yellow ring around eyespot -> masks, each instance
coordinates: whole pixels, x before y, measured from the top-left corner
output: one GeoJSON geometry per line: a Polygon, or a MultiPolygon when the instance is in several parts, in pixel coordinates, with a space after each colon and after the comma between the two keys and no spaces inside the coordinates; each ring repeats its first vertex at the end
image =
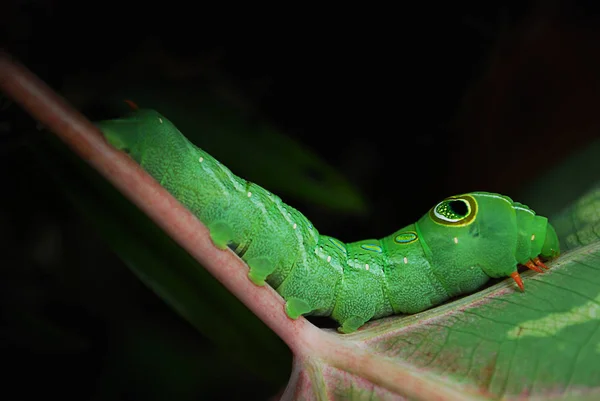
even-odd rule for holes
{"type": "Polygon", "coordinates": [[[478,206],[477,202],[475,198],[469,195],[460,195],[447,198],[437,204],[429,211],[429,215],[432,220],[436,223],[440,225],[457,227],[458,226],[466,226],[472,223],[477,215],[478,210],[478,206]],[[436,215],[435,210],[441,203],[446,202],[452,200],[462,200],[466,201],[469,210],[466,217],[456,221],[452,221],[446,220],[440,218],[436,215]]]}

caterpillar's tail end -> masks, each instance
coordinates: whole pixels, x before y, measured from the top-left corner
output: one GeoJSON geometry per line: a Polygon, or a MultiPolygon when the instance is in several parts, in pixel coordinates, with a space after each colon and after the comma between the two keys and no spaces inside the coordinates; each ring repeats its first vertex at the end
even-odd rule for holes
{"type": "Polygon", "coordinates": [[[524,291],[524,286],[521,278],[517,270],[516,272],[511,273],[510,276],[515,282],[517,284],[521,291],[524,291]]]}
{"type": "Polygon", "coordinates": [[[134,102],[128,99],[125,99],[124,102],[133,110],[138,110],[139,108],[139,106],[134,102]]]}

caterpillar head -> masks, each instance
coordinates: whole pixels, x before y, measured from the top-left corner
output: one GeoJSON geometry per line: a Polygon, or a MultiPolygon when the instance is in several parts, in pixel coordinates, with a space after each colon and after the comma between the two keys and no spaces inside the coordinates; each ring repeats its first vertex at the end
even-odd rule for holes
{"type": "Polygon", "coordinates": [[[450,197],[438,203],[416,223],[423,236],[423,242],[431,254],[434,269],[449,291],[458,294],[475,289],[490,278],[511,276],[522,289],[522,283],[517,271],[518,263],[534,269],[538,266],[539,256],[549,258],[557,256],[560,252],[558,239],[554,230],[545,217],[538,216],[528,207],[500,194],[481,192],[475,192],[450,197]]]}

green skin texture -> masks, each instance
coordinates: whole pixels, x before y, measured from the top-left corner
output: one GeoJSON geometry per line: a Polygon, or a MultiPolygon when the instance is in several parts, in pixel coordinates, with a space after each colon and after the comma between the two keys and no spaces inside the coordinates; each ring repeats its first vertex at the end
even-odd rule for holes
{"type": "Polygon", "coordinates": [[[436,205],[419,220],[382,239],[371,239],[345,244],[334,238],[319,234],[307,218],[275,195],[257,185],[236,176],[226,167],[187,140],[171,122],[154,110],[136,110],[124,118],[96,123],[112,146],[127,153],[208,227],[214,244],[221,249],[229,247],[249,265],[249,278],[257,285],[270,284],[286,301],[285,311],[290,318],[295,319],[302,315],[330,316],[340,323],[339,331],[350,334],[369,320],[396,314],[412,314],[428,309],[456,296],[476,291],[491,278],[505,277],[518,270],[517,266],[539,256],[551,258],[559,254],[559,244],[555,231],[545,217],[536,215],[531,209],[502,195],[484,192],[476,192],[447,198],[436,205]]]}

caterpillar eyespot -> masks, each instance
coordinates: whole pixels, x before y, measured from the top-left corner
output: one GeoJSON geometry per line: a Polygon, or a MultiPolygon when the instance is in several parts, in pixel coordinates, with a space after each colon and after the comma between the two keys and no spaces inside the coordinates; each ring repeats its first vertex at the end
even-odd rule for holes
{"type": "Polygon", "coordinates": [[[431,209],[430,214],[432,220],[442,225],[457,225],[465,226],[470,224],[474,219],[477,214],[477,200],[472,196],[466,194],[445,199],[431,209]]]}
{"type": "Polygon", "coordinates": [[[542,273],[547,268],[540,258],[549,259],[560,254],[559,242],[554,229],[545,217],[539,216],[531,209],[503,195],[486,192],[476,192],[448,197],[434,206],[417,221],[384,238],[360,241],[346,244],[335,238],[320,234],[306,217],[263,188],[238,177],[211,156],[187,140],[167,118],[152,110],[137,109],[124,119],[103,121],[96,124],[113,146],[128,153],[143,168],[177,198],[209,228],[212,239],[219,248],[230,246],[248,265],[250,279],[258,285],[269,284],[286,300],[285,312],[294,319],[301,315],[330,316],[340,324],[338,330],[344,333],[353,332],[370,320],[394,314],[414,314],[438,305],[453,297],[476,291],[491,278],[512,277],[520,289],[525,288],[517,271],[518,264],[542,273]]]}

